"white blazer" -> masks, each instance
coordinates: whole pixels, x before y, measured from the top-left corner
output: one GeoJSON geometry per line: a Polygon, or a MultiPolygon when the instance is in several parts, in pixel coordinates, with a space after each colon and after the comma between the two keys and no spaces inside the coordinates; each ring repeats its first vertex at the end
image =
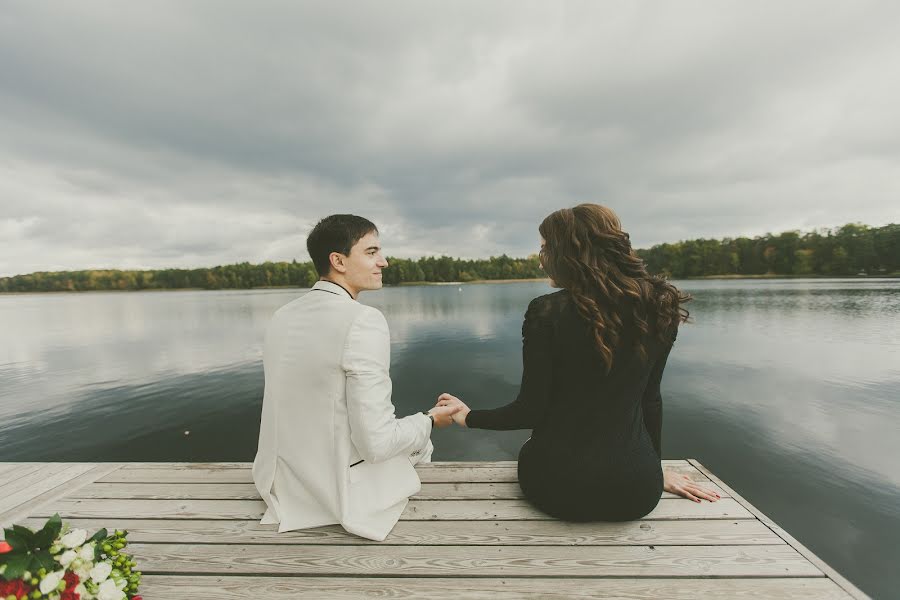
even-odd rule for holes
{"type": "Polygon", "coordinates": [[[421,413],[397,419],[391,397],[389,330],[385,318],[377,309],[358,303],[341,286],[319,280],[308,293],[279,309],[268,326],[264,348],[265,387],[258,449],[252,471],[255,484],[267,507],[261,524],[277,523],[279,532],[339,523],[349,532],[373,540],[384,540],[421,484],[413,464],[431,458],[431,418],[421,413]]]}

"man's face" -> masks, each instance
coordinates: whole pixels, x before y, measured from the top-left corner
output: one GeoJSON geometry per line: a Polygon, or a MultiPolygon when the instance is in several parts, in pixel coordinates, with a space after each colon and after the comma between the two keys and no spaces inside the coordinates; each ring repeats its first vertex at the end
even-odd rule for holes
{"type": "Polygon", "coordinates": [[[379,239],[376,233],[372,232],[362,238],[352,247],[349,255],[343,261],[346,270],[343,274],[345,280],[354,295],[365,290],[374,290],[382,288],[382,269],[388,267],[388,262],[383,258],[379,239]]]}

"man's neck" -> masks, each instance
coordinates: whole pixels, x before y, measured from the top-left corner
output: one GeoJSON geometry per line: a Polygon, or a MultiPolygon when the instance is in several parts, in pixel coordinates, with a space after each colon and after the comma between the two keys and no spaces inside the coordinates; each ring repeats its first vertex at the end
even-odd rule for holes
{"type": "Polygon", "coordinates": [[[320,281],[324,281],[337,285],[346,291],[354,300],[358,299],[359,292],[353,288],[342,278],[330,276],[328,277],[320,277],[320,281]]]}

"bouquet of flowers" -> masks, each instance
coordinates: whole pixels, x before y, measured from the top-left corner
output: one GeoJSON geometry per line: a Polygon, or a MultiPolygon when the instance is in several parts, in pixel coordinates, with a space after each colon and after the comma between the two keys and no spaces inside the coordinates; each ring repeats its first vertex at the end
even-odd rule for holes
{"type": "Polygon", "coordinates": [[[56,514],[37,532],[18,525],[5,529],[5,541],[0,541],[0,600],[42,599],[51,600],[142,600],[137,593],[142,573],[132,570],[136,565],[132,556],[125,553],[127,531],[117,530],[111,535],[103,528],[88,539],[84,529],[72,529],[56,514]]]}

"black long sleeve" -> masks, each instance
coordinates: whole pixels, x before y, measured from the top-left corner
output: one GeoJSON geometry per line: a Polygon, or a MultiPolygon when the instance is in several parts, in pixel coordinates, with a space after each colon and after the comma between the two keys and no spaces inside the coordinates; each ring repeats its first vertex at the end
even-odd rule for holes
{"type": "MultiPolygon", "coordinates": [[[[576,521],[608,520],[617,521],[637,519],[647,514],[659,503],[664,480],[660,462],[662,413],[660,390],[661,378],[674,336],[647,344],[648,360],[642,360],[633,347],[635,331],[626,327],[616,347],[612,370],[603,368],[603,358],[597,349],[590,321],[579,313],[576,300],[567,289],[541,296],[530,303],[523,324],[523,373],[517,399],[501,408],[469,411],[466,421],[469,427],[495,430],[532,429],[531,437],[518,453],[518,480],[524,495],[535,506],[554,517],[576,521]]],[[[621,308],[627,317],[632,306],[621,308]]]]}
{"type": "Polygon", "coordinates": [[[642,400],[643,421],[657,455],[661,458],[662,401],[660,388],[662,376],[672,345],[669,345],[664,351],[652,368],[642,400]]]}
{"type": "Polygon", "coordinates": [[[522,327],[523,347],[523,373],[519,393],[514,401],[502,407],[483,410],[471,410],[466,419],[466,425],[471,428],[495,430],[512,430],[533,428],[547,408],[551,394],[552,372],[552,356],[551,347],[552,325],[545,315],[541,315],[536,300],[529,304],[522,327]]]}

